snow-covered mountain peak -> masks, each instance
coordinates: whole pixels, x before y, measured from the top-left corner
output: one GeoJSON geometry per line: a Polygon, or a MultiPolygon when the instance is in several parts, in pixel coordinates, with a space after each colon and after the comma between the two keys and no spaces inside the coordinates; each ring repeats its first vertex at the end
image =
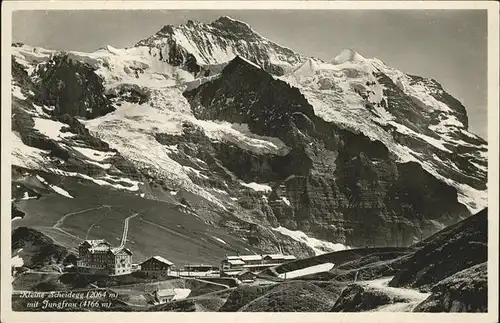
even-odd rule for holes
{"type": "Polygon", "coordinates": [[[313,58],[308,58],[305,62],[293,71],[293,75],[297,78],[297,80],[314,76],[316,72],[320,69],[321,69],[322,62],[319,61],[313,58]]]}
{"type": "Polygon", "coordinates": [[[347,62],[362,62],[366,60],[364,57],[354,50],[350,48],[345,48],[347,49],[342,50],[338,55],[334,57],[330,63],[333,64],[341,64],[347,62]]]}
{"type": "Polygon", "coordinates": [[[201,73],[205,76],[212,73],[213,66],[218,66],[228,62],[238,55],[249,60],[274,74],[283,74],[292,70],[299,64],[306,60],[306,58],[290,49],[277,44],[263,37],[247,24],[226,16],[224,16],[208,24],[191,21],[187,24],[174,26],[170,25],[164,27],[154,35],[137,43],[136,47],[144,46],[158,49],[161,53],[160,60],[166,61],[175,66],[181,66],[195,74],[201,73]]]}
{"type": "Polygon", "coordinates": [[[238,27],[244,30],[250,31],[254,31],[252,27],[250,25],[243,21],[235,19],[229,16],[222,16],[210,24],[214,26],[229,27],[231,28],[238,27]]]}

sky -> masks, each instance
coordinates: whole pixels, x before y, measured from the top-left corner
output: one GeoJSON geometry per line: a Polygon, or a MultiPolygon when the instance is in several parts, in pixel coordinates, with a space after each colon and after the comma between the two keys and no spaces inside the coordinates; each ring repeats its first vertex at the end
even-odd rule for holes
{"type": "Polygon", "coordinates": [[[305,55],[330,60],[345,48],[352,48],[365,57],[377,57],[388,65],[407,73],[436,79],[444,89],[463,103],[468,113],[470,131],[487,139],[487,14],[485,10],[290,10],[154,10],[59,11],[15,11],[12,18],[13,39],[33,46],[62,50],[93,51],[108,44],[118,48],[132,46],[140,40],[149,37],[165,25],[185,24],[189,19],[204,22],[210,22],[224,15],[247,22],[258,32],[269,39],[305,55]]]}

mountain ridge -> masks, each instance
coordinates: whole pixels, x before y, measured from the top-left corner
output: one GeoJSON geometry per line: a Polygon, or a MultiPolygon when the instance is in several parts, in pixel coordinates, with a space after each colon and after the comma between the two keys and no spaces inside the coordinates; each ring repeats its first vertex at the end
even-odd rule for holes
{"type": "MultiPolygon", "coordinates": [[[[264,38],[246,24],[224,16],[209,24],[189,22],[185,25],[164,27],[159,32],[129,48],[117,49],[109,46],[92,53],[54,51],[22,45],[13,46],[15,71],[13,77],[13,128],[15,132],[14,165],[22,173],[41,168],[57,176],[74,178],[114,190],[123,190],[146,199],[182,204],[186,211],[212,225],[236,232],[262,250],[276,251],[285,240],[290,252],[311,254],[314,246],[303,242],[291,243],[302,234],[346,246],[409,244],[486,206],[487,142],[467,132],[467,110],[435,81],[410,75],[389,67],[377,59],[363,58],[351,49],[339,55],[335,65],[304,56],[264,38]],[[96,75],[86,84],[77,73],[96,75]],[[421,180],[413,181],[414,174],[421,176],[421,180]],[[82,93],[77,99],[69,93],[82,93]],[[288,230],[276,231],[277,225],[288,230]]],[[[39,181],[38,185],[49,188],[62,184],[39,181]]],[[[20,195],[15,203],[28,204],[20,195]]]]}

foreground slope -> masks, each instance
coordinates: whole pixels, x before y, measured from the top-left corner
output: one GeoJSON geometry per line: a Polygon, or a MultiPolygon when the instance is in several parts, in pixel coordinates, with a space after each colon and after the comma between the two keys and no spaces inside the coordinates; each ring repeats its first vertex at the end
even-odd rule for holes
{"type": "Polygon", "coordinates": [[[488,210],[486,209],[466,219],[435,234],[417,245],[419,248],[409,257],[404,262],[402,266],[403,268],[390,283],[391,286],[407,286],[423,288],[431,286],[456,273],[477,264],[487,261],[488,214],[488,210]]]}

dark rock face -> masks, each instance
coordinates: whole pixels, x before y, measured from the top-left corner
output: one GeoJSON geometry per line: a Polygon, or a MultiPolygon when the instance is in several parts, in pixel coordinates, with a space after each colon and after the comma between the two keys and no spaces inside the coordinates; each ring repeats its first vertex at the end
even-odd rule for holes
{"type": "MultiPolygon", "coordinates": [[[[479,190],[486,190],[486,173],[475,165],[487,167],[487,161],[482,158],[474,158],[479,151],[487,152],[486,142],[479,137],[473,138],[462,133],[458,127],[448,129],[449,136],[462,144],[443,144],[448,151],[444,151],[433,146],[421,138],[402,135],[391,125],[384,125],[383,129],[390,130],[395,141],[411,148],[414,153],[431,157],[435,155],[441,160],[446,162],[436,162],[435,158],[429,158],[428,163],[435,164],[435,168],[440,175],[468,185],[479,190]]],[[[441,139],[431,128],[441,121],[450,117],[456,118],[467,130],[468,122],[466,111],[462,104],[442,89],[441,85],[435,81],[412,75],[408,75],[412,80],[410,84],[420,83],[428,89],[431,96],[449,106],[450,112],[445,113],[436,111],[428,112],[425,104],[405,95],[401,89],[386,75],[380,72],[376,76],[379,83],[385,87],[384,94],[388,100],[383,104],[392,115],[396,116],[397,120],[406,127],[418,133],[426,135],[437,140],[441,139]]]]}
{"type": "Polygon", "coordinates": [[[38,79],[36,86],[38,90],[34,101],[41,105],[54,106],[53,114],[57,115],[68,114],[74,116],[82,116],[88,118],[92,118],[104,115],[114,110],[104,92],[103,80],[98,76],[90,66],[80,62],[72,60],[66,55],[55,56],[44,65],[41,65],[36,72],[38,79]]]}
{"type": "MultiPolygon", "coordinates": [[[[133,179],[142,179],[143,177],[131,162],[125,159],[116,151],[110,148],[108,144],[92,135],[89,131],[77,118],[82,116],[93,118],[112,111],[111,102],[105,95],[101,80],[89,66],[76,61],[72,61],[65,56],[58,56],[37,70],[35,79],[36,83],[27,74],[22,65],[12,59],[13,79],[25,93],[29,100],[23,100],[13,97],[12,114],[12,131],[16,133],[25,145],[47,151],[47,166],[56,168],[65,171],[89,175],[102,175],[106,173],[101,167],[85,162],[83,156],[72,150],[68,150],[68,146],[85,147],[103,152],[112,152],[116,154],[109,161],[115,166],[107,171],[111,173],[115,172],[133,179]],[[58,141],[48,137],[36,129],[33,115],[62,123],[61,133],[71,133],[71,138],[62,138],[58,141]],[[49,96],[56,98],[60,105],[52,110],[41,107],[44,115],[40,115],[30,101],[40,104],[51,104],[44,99],[49,96]],[[88,78],[83,79],[82,76],[87,74],[88,78]]],[[[122,86],[119,94],[122,100],[127,99],[138,102],[144,102],[148,100],[148,93],[132,86],[122,86]]]]}
{"type": "Polygon", "coordinates": [[[56,264],[61,264],[69,254],[68,249],[54,243],[52,239],[40,232],[31,228],[24,227],[20,227],[12,232],[12,240],[11,248],[13,252],[23,247],[23,254],[24,266],[32,268],[40,268],[44,266],[56,264]]]}
{"type": "Polygon", "coordinates": [[[17,208],[14,204],[11,204],[11,217],[12,219],[17,218],[23,218],[25,215],[25,213],[17,208]]]}
{"type": "Polygon", "coordinates": [[[460,122],[462,122],[467,129],[468,127],[468,119],[466,110],[464,106],[456,99],[446,92],[440,84],[436,80],[432,79],[427,79],[419,76],[413,75],[408,75],[411,79],[410,85],[417,84],[419,83],[424,85],[431,90],[429,94],[430,94],[437,100],[442,102],[451,108],[454,112],[454,114],[460,122]]]}
{"type": "Polygon", "coordinates": [[[488,213],[486,208],[485,210],[439,232],[417,245],[420,247],[412,256],[407,258],[402,264],[402,268],[390,283],[390,286],[407,286],[428,289],[435,284],[448,277],[462,270],[474,265],[487,261],[487,228],[488,224],[487,217],[488,213]]]}
{"type": "Polygon", "coordinates": [[[27,92],[34,89],[34,86],[32,81],[28,74],[21,64],[19,64],[12,56],[11,63],[11,67],[12,79],[20,86],[21,90],[24,90],[24,95],[29,97],[30,96],[27,92]]]}
{"type": "Polygon", "coordinates": [[[275,178],[280,178],[282,161],[285,157],[267,154],[259,155],[226,142],[213,142],[196,126],[189,124],[185,124],[182,135],[156,134],[156,140],[164,145],[177,145],[177,153],[172,153],[168,156],[182,165],[198,169],[205,179],[195,175],[190,177],[193,182],[237,196],[237,204],[233,210],[239,217],[231,218],[225,217],[217,223],[222,227],[228,228],[238,235],[247,239],[249,243],[261,249],[270,252],[279,252],[278,246],[282,247],[284,251],[295,255],[309,256],[314,254],[311,249],[290,238],[285,237],[279,242],[268,228],[244,221],[256,222],[263,225],[269,224],[274,226],[278,223],[272,210],[264,200],[262,193],[242,187],[234,177],[234,175],[249,182],[259,179],[266,180],[270,177],[275,178]]]}
{"type": "MultiPolygon", "coordinates": [[[[363,135],[344,130],[315,116],[312,107],[297,89],[275,79],[263,70],[249,64],[242,59],[236,58],[223,69],[222,76],[185,93],[197,118],[245,123],[253,133],[280,138],[292,150],[287,155],[270,159],[265,163],[266,167],[255,168],[261,171],[259,175],[252,173],[252,177],[275,183],[273,192],[269,196],[269,204],[279,224],[287,227],[313,233],[320,238],[353,246],[398,246],[409,245],[422,236],[421,229],[426,226],[425,236],[436,231],[430,219],[449,224],[469,214],[465,206],[458,203],[456,190],[437,180],[415,163],[398,164],[381,142],[371,140],[363,135]],[[290,200],[290,206],[279,200],[283,196],[290,200]],[[271,167],[275,162],[282,167],[271,167]]],[[[247,172],[239,165],[227,162],[226,167],[236,174],[247,172]]]]}
{"type": "Polygon", "coordinates": [[[122,101],[139,104],[143,104],[149,101],[150,97],[149,90],[141,87],[135,84],[121,84],[112,90],[115,92],[106,96],[113,101],[113,99],[117,100],[122,101]]]}
{"type": "Polygon", "coordinates": [[[433,294],[427,299],[415,308],[414,312],[488,312],[488,291],[487,268],[487,263],[482,263],[461,271],[441,281],[432,288],[433,294]]]}

